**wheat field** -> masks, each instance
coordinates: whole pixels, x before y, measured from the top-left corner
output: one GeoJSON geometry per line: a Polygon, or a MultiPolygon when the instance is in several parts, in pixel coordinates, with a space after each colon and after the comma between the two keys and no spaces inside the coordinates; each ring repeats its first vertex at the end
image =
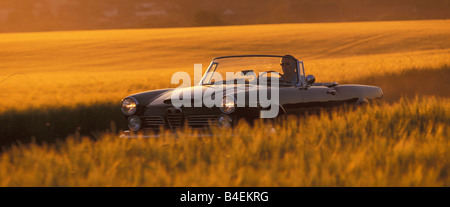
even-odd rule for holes
{"type": "Polygon", "coordinates": [[[177,71],[185,71],[193,75],[193,65],[201,62],[204,71],[213,57],[220,56],[246,54],[291,54],[304,61],[307,74],[314,74],[318,82],[335,81],[339,82],[352,81],[364,77],[389,73],[397,73],[414,68],[439,68],[445,65],[450,65],[450,21],[446,20],[423,21],[341,23],[287,24],[213,27],[127,30],[87,31],[0,34],[0,80],[8,79],[0,83],[1,93],[0,98],[7,101],[0,102],[0,111],[15,110],[24,110],[30,108],[71,106],[107,102],[115,102],[120,104],[121,99],[132,93],[160,88],[177,87],[170,84],[171,75],[177,71]]]}
{"type": "Polygon", "coordinates": [[[445,20],[295,24],[255,25],[214,27],[23,33],[0,34],[0,105],[0,143],[17,143],[2,147],[0,154],[0,186],[450,186],[449,138],[450,132],[450,21],[445,20]],[[193,74],[193,64],[202,63],[204,71],[213,57],[240,54],[290,54],[305,62],[306,73],[315,75],[318,82],[368,83],[381,86],[389,102],[378,103],[355,111],[342,109],[304,117],[290,117],[286,123],[275,125],[275,133],[261,122],[252,127],[242,124],[230,131],[215,130],[213,137],[201,138],[184,135],[194,133],[187,128],[178,134],[164,134],[159,139],[122,139],[117,136],[124,123],[119,107],[121,99],[130,94],[153,89],[176,87],[170,84],[171,75],[179,70],[193,74]],[[32,138],[37,143],[28,143],[32,138]]]}
{"type": "MultiPolygon", "coordinates": [[[[0,155],[0,186],[179,186],[183,187],[208,186],[450,186],[449,170],[450,142],[450,105],[449,100],[429,98],[423,100],[417,99],[410,101],[403,100],[393,105],[377,105],[351,112],[336,111],[302,119],[290,117],[287,123],[275,126],[275,133],[259,122],[253,129],[244,124],[231,131],[214,131],[214,136],[203,138],[166,134],[156,139],[122,139],[112,134],[106,134],[99,140],[95,141],[86,137],[73,136],[64,142],[40,145],[34,144],[14,146],[11,150],[0,155]]],[[[183,133],[193,133],[187,129],[183,133]]]]}

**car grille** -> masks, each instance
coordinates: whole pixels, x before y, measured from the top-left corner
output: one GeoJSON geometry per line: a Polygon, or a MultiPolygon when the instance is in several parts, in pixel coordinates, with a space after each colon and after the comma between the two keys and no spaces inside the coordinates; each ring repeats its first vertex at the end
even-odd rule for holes
{"type": "Polygon", "coordinates": [[[189,126],[193,128],[200,128],[207,127],[211,122],[211,125],[217,125],[218,120],[218,116],[214,115],[196,115],[194,116],[190,116],[187,118],[189,126]]]}
{"type": "Polygon", "coordinates": [[[165,123],[162,117],[160,116],[150,116],[146,117],[143,117],[143,126],[144,128],[148,128],[157,129],[161,127],[161,126],[164,127],[165,123]]]}
{"type": "Polygon", "coordinates": [[[177,108],[171,108],[167,110],[166,119],[170,128],[173,129],[180,128],[182,125],[182,113],[181,109],[177,108]]]}

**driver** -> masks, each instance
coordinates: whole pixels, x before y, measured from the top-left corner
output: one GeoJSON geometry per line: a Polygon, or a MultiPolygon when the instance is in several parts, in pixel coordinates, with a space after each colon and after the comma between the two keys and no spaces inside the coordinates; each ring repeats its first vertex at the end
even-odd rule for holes
{"type": "Polygon", "coordinates": [[[285,81],[290,83],[294,85],[295,84],[297,83],[296,63],[295,58],[292,56],[290,55],[286,55],[282,57],[280,61],[280,65],[282,66],[283,74],[281,75],[281,79],[285,80],[285,81]]]}

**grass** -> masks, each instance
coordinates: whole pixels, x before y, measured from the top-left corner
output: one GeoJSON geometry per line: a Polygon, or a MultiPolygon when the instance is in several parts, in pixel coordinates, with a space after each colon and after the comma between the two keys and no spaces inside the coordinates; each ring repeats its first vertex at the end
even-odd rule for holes
{"type": "Polygon", "coordinates": [[[276,133],[272,133],[260,123],[252,129],[243,124],[232,131],[216,131],[212,138],[195,138],[184,136],[175,137],[167,134],[157,139],[120,139],[112,134],[106,134],[96,141],[75,135],[64,142],[40,145],[35,144],[14,146],[11,150],[0,154],[0,186],[450,186],[449,170],[450,142],[450,104],[448,99],[427,98],[422,100],[417,98],[412,100],[403,99],[394,105],[381,104],[354,111],[337,111],[297,119],[291,116],[286,124],[275,126],[276,133]]]}

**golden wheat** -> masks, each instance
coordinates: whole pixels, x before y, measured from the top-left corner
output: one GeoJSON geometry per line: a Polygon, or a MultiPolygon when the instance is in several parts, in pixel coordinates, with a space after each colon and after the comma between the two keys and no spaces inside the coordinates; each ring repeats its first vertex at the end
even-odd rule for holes
{"type": "MultiPolygon", "coordinates": [[[[121,139],[114,135],[108,134],[97,141],[76,136],[55,145],[39,145],[33,144],[14,147],[0,155],[0,186],[450,186],[450,177],[448,173],[450,169],[450,126],[450,103],[448,99],[439,99],[429,98],[424,100],[416,99],[412,101],[403,100],[393,105],[377,105],[355,111],[338,111],[300,118],[290,117],[288,122],[281,125],[275,125],[276,133],[270,133],[270,129],[259,123],[253,129],[243,124],[231,131],[214,130],[213,137],[203,138],[185,136],[185,134],[162,134],[161,138],[143,139],[121,139]]],[[[183,133],[193,133],[188,128],[183,133]]]]}
{"type": "Polygon", "coordinates": [[[102,102],[115,102],[120,103],[120,99],[131,93],[159,88],[176,87],[170,84],[171,74],[181,70],[193,74],[193,63],[203,63],[203,71],[214,56],[245,54],[291,54],[305,61],[307,74],[314,74],[318,81],[349,81],[364,77],[399,72],[413,68],[439,68],[443,65],[450,65],[450,22],[446,20],[424,21],[373,22],[347,23],[291,24],[188,28],[117,30],[0,34],[0,80],[12,76],[0,84],[1,94],[0,112],[13,109],[23,110],[28,108],[72,106],[102,102]]]}

